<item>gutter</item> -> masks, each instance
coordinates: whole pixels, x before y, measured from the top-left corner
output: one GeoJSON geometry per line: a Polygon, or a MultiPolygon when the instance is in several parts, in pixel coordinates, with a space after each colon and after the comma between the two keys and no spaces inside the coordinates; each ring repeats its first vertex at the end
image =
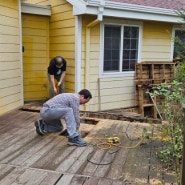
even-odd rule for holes
{"type": "Polygon", "coordinates": [[[108,1],[103,0],[93,0],[89,1],[81,0],[66,0],[73,5],[73,14],[76,15],[81,15],[85,14],[94,15],[98,15],[98,11],[102,1],[104,2],[104,16],[111,17],[121,18],[130,19],[148,20],[155,21],[167,22],[176,23],[181,23],[183,22],[182,18],[180,18],[176,10],[161,8],[146,6],[137,5],[125,3],[121,3],[108,1]]]}

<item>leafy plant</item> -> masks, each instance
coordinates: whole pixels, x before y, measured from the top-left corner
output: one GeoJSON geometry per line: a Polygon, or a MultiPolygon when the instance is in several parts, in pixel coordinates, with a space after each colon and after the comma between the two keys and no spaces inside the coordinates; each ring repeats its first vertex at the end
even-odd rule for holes
{"type": "MultiPolygon", "coordinates": [[[[163,101],[158,104],[158,107],[161,113],[162,112],[164,116],[165,114],[165,120],[169,123],[167,124],[162,126],[160,131],[162,133],[162,137],[164,138],[166,137],[171,138],[165,141],[164,140],[164,144],[163,149],[158,152],[157,153],[158,158],[165,164],[167,168],[177,169],[176,170],[176,174],[179,175],[182,161],[183,140],[184,122],[183,104],[185,103],[185,99],[183,95],[184,93],[184,85],[175,79],[172,83],[161,83],[161,84],[157,86],[152,88],[152,94],[150,91],[150,95],[151,93],[153,97],[162,97],[163,101]]],[[[180,179],[180,177],[177,178],[180,179]]]]}

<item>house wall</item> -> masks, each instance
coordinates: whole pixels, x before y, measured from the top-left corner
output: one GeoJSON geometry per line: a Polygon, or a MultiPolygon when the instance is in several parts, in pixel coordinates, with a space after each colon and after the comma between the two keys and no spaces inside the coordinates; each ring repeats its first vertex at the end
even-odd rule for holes
{"type": "Polygon", "coordinates": [[[65,80],[65,92],[74,92],[75,90],[75,18],[72,13],[72,6],[64,0],[52,0],[51,3],[51,7],[52,15],[50,19],[50,58],[54,57],[59,55],[64,57],[66,59],[67,63],[66,75],[65,80]]]}
{"type": "MultiPolygon", "coordinates": [[[[86,58],[87,60],[86,51],[86,34],[87,32],[86,25],[96,19],[96,17],[87,16],[83,16],[83,33],[82,62],[82,76],[82,86],[84,85],[85,87],[90,89],[93,95],[93,99],[87,104],[87,109],[92,111],[113,109],[124,108],[132,107],[137,105],[136,98],[136,87],[133,75],[122,76],[101,78],[100,71],[101,62],[100,61],[100,52],[104,48],[100,48],[100,24],[96,25],[90,29],[90,40],[89,65],[86,64],[86,58]],[[85,82],[88,80],[88,83],[85,82]]],[[[141,60],[138,62],[145,61],[171,61],[171,52],[172,40],[171,38],[172,24],[161,23],[153,22],[143,22],[142,36],[141,56],[141,60]]]]}
{"type": "Polygon", "coordinates": [[[72,11],[72,6],[64,0],[39,0],[25,0],[26,3],[29,3],[43,5],[50,5],[51,7],[51,14],[52,14],[50,18],[50,47],[49,45],[50,51],[50,59],[54,57],[59,55],[65,58],[67,62],[67,67],[65,81],[65,92],[74,92],[75,90],[75,18],[72,11]]]}
{"type": "Polygon", "coordinates": [[[0,1],[0,75],[0,115],[21,106],[23,100],[22,93],[21,60],[20,62],[21,57],[20,48],[20,33],[19,10],[19,4],[18,0],[7,0],[5,1],[0,1]]]}
{"type": "Polygon", "coordinates": [[[36,15],[26,14],[22,14],[22,39],[24,48],[23,57],[23,68],[24,90],[24,101],[34,100],[38,100],[47,99],[49,96],[49,86],[47,78],[47,70],[49,58],[49,17],[47,16],[36,15]]]}
{"type": "Polygon", "coordinates": [[[168,23],[158,22],[149,22],[147,21],[143,23],[143,33],[142,44],[141,61],[172,61],[172,55],[171,51],[172,41],[172,31],[173,25],[168,23]]]}
{"type": "MultiPolygon", "coordinates": [[[[93,93],[93,98],[86,106],[86,110],[91,110],[91,111],[131,107],[136,105],[136,101],[134,76],[132,75],[101,78],[100,69],[101,65],[100,52],[104,48],[100,48],[100,24],[98,24],[89,29],[90,32],[87,31],[87,25],[98,17],[86,15],[82,17],[82,39],[81,82],[81,88],[87,88],[93,93]],[[87,51],[87,46],[88,44],[89,51],[87,51]],[[90,37],[86,36],[90,33],[90,37]],[[90,39],[89,43],[86,42],[90,39]]],[[[50,21],[50,58],[51,58],[57,55],[61,55],[68,60],[67,69],[66,83],[65,87],[67,92],[74,92],[75,74],[75,18],[72,14],[72,7],[64,0],[49,0],[52,10],[52,15],[50,21]]],[[[138,20],[141,24],[143,22],[141,44],[142,44],[139,62],[144,61],[170,61],[171,59],[172,43],[171,36],[172,24],[166,23],[143,21],[138,20]]],[[[46,3],[46,1],[42,1],[42,3],[46,3]]]]}
{"type": "Polygon", "coordinates": [[[35,4],[42,5],[46,5],[44,6],[50,5],[50,0],[22,0],[22,2],[27,3],[35,4]]]}
{"type": "Polygon", "coordinates": [[[85,43],[87,30],[86,25],[90,23],[97,18],[95,17],[91,17],[83,16],[83,39],[82,44],[83,42],[82,52],[83,60],[82,64],[84,77],[82,83],[82,87],[83,85],[91,91],[93,95],[93,99],[89,102],[87,106],[87,110],[93,111],[97,111],[111,109],[115,109],[119,108],[128,107],[135,105],[135,91],[134,80],[133,76],[130,77],[100,78],[100,52],[104,48],[100,48],[100,24],[95,25],[95,26],[90,29],[90,44],[89,49],[90,47],[89,58],[89,64],[90,65],[86,64],[86,58],[87,58],[85,50],[86,50],[86,44],[88,43],[85,43]],[[88,83],[85,82],[88,80],[88,83]]]}

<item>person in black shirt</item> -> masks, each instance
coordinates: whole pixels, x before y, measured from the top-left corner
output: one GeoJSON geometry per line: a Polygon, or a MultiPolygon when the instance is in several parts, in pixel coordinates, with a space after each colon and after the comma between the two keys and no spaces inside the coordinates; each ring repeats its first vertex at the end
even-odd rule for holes
{"type": "Polygon", "coordinates": [[[64,80],[66,73],[66,63],[67,63],[65,59],[64,58],[60,56],[57,56],[52,59],[51,60],[48,69],[48,78],[50,86],[50,98],[51,98],[60,93],[63,93],[64,91],[64,80]],[[55,81],[56,79],[57,83],[56,85],[55,81]]]}

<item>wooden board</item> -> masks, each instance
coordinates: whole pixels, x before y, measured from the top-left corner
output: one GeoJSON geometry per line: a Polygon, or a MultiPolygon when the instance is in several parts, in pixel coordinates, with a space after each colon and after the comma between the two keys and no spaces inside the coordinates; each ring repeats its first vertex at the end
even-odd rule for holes
{"type": "Polygon", "coordinates": [[[88,146],[84,147],[68,146],[67,143],[68,138],[57,133],[51,133],[44,136],[38,136],[35,131],[34,121],[40,117],[39,112],[30,112],[17,110],[0,117],[0,146],[0,184],[5,185],[27,184],[32,185],[80,185],[125,185],[130,183],[133,185],[153,185],[157,182],[172,184],[176,181],[173,172],[166,172],[164,168],[157,159],[155,153],[161,146],[161,141],[148,141],[144,140],[139,144],[144,127],[153,132],[153,127],[149,124],[145,123],[124,121],[109,119],[99,119],[98,124],[81,123],[81,132],[87,132],[83,139],[88,142],[88,146]],[[108,144],[98,145],[102,140],[106,142],[108,137],[118,137],[120,140],[120,146],[109,146],[108,144]]]}

